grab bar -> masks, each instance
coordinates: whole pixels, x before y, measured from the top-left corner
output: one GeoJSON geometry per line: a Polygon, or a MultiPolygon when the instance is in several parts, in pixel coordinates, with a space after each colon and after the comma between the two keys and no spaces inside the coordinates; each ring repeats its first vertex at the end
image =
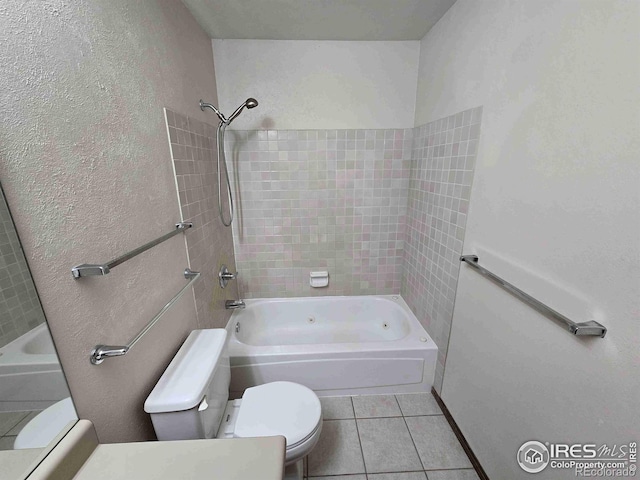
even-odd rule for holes
{"type": "Polygon", "coordinates": [[[128,344],[122,346],[100,345],[95,346],[90,355],[90,360],[91,364],[96,365],[101,364],[105,358],[125,355],[158,321],[177,301],[201,275],[199,272],[195,272],[187,268],[184,272],[185,279],[191,279],[151,320],[128,344]]]}
{"type": "Polygon", "coordinates": [[[193,227],[193,223],[189,222],[182,222],[175,225],[176,229],[123,255],[115,259],[103,264],[85,264],[74,266],[71,271],[75,279],[88,276],[97,276],[109,274],[111,269],[155,246],[185,230],[193,227]]]}
{"type": "Polygon", "coordinates": [[[460,257],[460,261],[464,262],[495,282],[521,300],[531,306],[538,311],[554,320],[567,328],[567,330],[575,335],[584,336],[599,336],[603,339],[607,331],[606,327],[595,321],[589,321],[580,323],[576,323],[563,315],[537,300],[478,264],[478,256],[474,255],[464,255],[460,257]]]}

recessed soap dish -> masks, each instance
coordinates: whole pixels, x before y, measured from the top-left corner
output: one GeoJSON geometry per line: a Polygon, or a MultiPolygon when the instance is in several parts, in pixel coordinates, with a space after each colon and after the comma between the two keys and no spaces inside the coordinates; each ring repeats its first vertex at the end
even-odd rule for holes
{"type": "Polygon", "coordinates": [[[329,283],[329,275],[328,271],[311,271],[310,274],[310,286],[314,288],[318,288],[327,287],[329,283]]]}

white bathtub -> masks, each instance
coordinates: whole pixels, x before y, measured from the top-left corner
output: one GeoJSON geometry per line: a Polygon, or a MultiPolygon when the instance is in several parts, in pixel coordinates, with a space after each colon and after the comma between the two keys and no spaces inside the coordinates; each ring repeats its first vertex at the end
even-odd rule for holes
{"type": "Polygon", "coordinates": [[[400,296],[319,297],[284,299],[255,299],[246,301],[246,309],[234,311],[227,326],[231,367],[231,396],[237,399],[247,387],[278,380],[292,381],[311,387],[319,396],[429,392],[432,386],[437,358],[437,347],[400,296]]]}
{"type": "Polygon", "coordinates": [[[0,349],[0,411],[41,410],[70,395],[46,324],[42,324],[28,332],[0,349]]]}

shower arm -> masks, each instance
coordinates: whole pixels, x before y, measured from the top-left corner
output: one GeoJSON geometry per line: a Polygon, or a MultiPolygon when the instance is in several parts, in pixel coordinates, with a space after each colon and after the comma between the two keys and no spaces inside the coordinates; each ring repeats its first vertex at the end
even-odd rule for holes
{"type": "MultiPolygon", "coordinates": [[[[202,98],[199,102],[199,104],[200,108],[203,112],[205,108],[209,108],[213,110],[219,118],[220,119],[222,123],[226,124],[230,122],[230,120],[227,120],[225,116],[212,104],[204,102],[203,102],[202,98]]],[[[235,115],[237,111],[233,113],[235,115]]]]}

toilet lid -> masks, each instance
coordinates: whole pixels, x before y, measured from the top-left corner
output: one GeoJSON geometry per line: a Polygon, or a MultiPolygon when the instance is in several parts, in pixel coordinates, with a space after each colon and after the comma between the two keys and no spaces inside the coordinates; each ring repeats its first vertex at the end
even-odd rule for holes
{"type": "Polygon", "coordinates": [[[259,386],[248,388],[244,393],[239,411],[234,433],[235,437],[255,437],[280,435],[285,436],[287,448],[294,446],[307,438],[317,427],[321,419],[321,405],[319,399],[313,391],[302,385],[290,382],[273,382],[259,386]]]}

